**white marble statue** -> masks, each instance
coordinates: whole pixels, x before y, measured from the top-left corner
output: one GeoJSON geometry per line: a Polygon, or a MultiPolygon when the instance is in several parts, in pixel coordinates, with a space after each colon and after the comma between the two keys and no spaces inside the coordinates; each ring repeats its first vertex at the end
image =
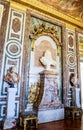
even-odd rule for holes
{"type": "Polygon", "coordinates": [[[51,70],[51,66],[56,66],[56,61],[54,60],[53,59],[50,51],[48,50],[46,50],[44,56],[43,55],[40,59],[40,61],[45,67],[46,65],[46,70],[51,70]]]}

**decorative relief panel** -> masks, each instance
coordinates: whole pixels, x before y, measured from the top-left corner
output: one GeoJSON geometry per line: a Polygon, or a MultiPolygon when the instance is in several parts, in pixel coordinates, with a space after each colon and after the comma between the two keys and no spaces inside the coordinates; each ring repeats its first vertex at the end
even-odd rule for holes
{"type": "Polygon", "coordinates": [[[23,38],[23,29],[24,25],[23,27],[24,22],[24,18],[23,14],[19,12],[18,14],[16,11],[12,10],[11,14],[10,15],[10,22],[9,20],[10,24],[9,22],[10,25],[8,37],[8,40],[12,39],[10,40],[15,39],[19,42],[21,43],[19,44],[22,44],[23,38]]]}
{"type": "MultiPolygon", "coordinates": [[[[10,9],[10,13],[9,14],[7,28],[6,32],[6,36],[4,48],[3,61],[1,76],[0,85],[1,86],[0,89],[0,98],[3,98],[5,100],[7,97],[7,88],[10,86],[4,81],[4,77],[7,73],[10,67],[11,67],[15,66],[17,71],[17,72],[20,76],[21,78],[21,70],[22,64],[23,48],[24,37],[25,23],[25,14],[16,10],[10,9]]],[[[18,98],[20,95],[20,82],[17,84],[15,84],[15,88],[17,88],[16,96],[17,98],[16,102],[16,106],[15,110],[16,112],[15,116],[17,119],[18,115],[19,107],[19,102],[18,98]]],[[[1,108],[2,113],[5,113],[2,111],[4,111],[3,107],[7,108],[6,107],[7,102],[6,104],[5,102],[5,105],[2,107],[1,108]]],[[[5,114],[1,114],[3,115],[0,115],[1,119],[5,116],[5,114]]],[[[2,103],[1,101],[0,103],[2,103]]]]}
{"type": "Polygon", "coordinates": [[[67,105],[71,105],[72,99],[71,98],[71,94],[69,90],[70,88],[70,82],[69,81],[71,73],[75,74],[76,76],[77,74],[77,65],[76,52],[76,43],[75,32],[71,30],[68,30],[67,28],[66,32],[67,32],[66,36],[66,40],[67,52],[67,58],[68,72],[68,86],[67,90],[68,94],[68,98],[67,105]]]}
{"type": "Polygon", "coordinates": [[[2,19],[4,6],[0,4],[0,27],[1,25],[2,19]]]}
{"type": "Polygon", "coordinates": [[[70,69],[71,67],[71,69],[74,68],[76,65],[76,57],[74,53],[70,53],[66,56],[68,57],[67,62],[67,63],[70,69]]]}
{"type": "MultiPolygon", "coordinates": [[[[24,31],[24,14],[11,9],[10,12],[10,14],[8,24],[6,40],[4,52],[3,70],[2,75],[2,84],[1,82],[2,86],[1,84],[2,87],[0,93],[1,97],[5,97],[7,94],[7,90],[6,92],[7,88],[6,89],[7,85],[3,80],[4,75],[5,75],[10,67],[15,66],[17,67],[17,71],[19,74],[20,76],[21,74],[21,72],[22,58],[23,42],[24,38],[23,31],[24,33],[23,29],[24,31]]],[[[20,83],[19,83],[16,85],[17,89],[17,96],[19,96],[20,88],[20,83]]]]}
{"type": "Polygon", "coordinates": [[[72,30],[67,30],[66,40],[67,38],[66,43],[67,41],[67,61],[68,67],[71,71],[71,69],[76,69],[76,45],[75,32],[71,31],[72,30]]]}
{"type": "Polygon", "coordinates": [[[6,48],[6,54],[9,56],[7,57],[15,58],[13,59],[18,58],[21,56],[21,52],[22,48],[19,42],[17,41],[13,41],[13,40],[9,42],[8,41],[6,48]]]}
{"type": "Polygon", "coordinates": [[[6,107],[7,103],[3,101],[1,102],[0,103],[0,120],[2,120],[5,116],[6,111],[6,107]]]}
{"type": "MultiPolygon", "coordinates": [[[[3,101],[1,102],[0,103],[0,119],[1,121],[4,117],[5,119],[5,113],[6,115],[7,107],[6,109],[7,102],[3,101]]],[[[13,117],[18,118],[19,106],[19,101],[16,101],[15,104],[15,116],[13,117]]]]}

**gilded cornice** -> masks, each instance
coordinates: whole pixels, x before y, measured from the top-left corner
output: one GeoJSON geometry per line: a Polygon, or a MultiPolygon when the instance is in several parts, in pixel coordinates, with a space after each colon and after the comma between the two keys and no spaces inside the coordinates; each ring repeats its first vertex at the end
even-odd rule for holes
{"type": "Polygon", "coordinates": [[[66,28],[68,28],[72,30],[75,30],[76,28],[76,26],[74,26],[71,24],[66,23],[66,28]]]}
{"type": "Polygon", "coordinates": [[[74,18],[64,14],[52,8],[48,5],[46,5],[36,0],[6,0],[9,1],[11,6],[14,7],[23,11],[26,11],[27,8],[33,10],[41,12],[47,15],[58,19],[63,21],[64,22],[68,22],[66,23],[72,24],[72,25],[77,27],[83,29],[83,23],[78,20],[74,19],[74,18]]]}

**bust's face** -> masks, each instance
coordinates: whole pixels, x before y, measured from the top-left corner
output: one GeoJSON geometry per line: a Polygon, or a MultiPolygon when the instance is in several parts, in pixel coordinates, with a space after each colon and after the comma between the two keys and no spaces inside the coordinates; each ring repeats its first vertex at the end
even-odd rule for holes
{"type": "Polygon", "coordinates": [[[75,83],[75,77],[76,76],[72,77],[71,81],[74,85],[75,83]]]}
{"type": "Polygon", "coordinates": [[[45,53],[45,57],[51,57],[51,52],[47,50],[45,53]]]}
{"type": "Polygon", "coordinates": [[[17,72],[16,67],[12,67],[11,70],[12,73],[16,73],[17,72]]]}

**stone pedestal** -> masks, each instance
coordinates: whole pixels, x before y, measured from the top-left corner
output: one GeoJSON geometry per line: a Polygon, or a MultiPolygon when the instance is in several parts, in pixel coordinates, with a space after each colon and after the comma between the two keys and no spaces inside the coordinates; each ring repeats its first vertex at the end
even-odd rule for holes
{"type": "Polygon", "coordinates": [[[76,101],[76,104],[77,108],[81,108],[81,104],[80,97],[80,88],[76,88],[75,91],[76,94],[75,95],[76,100],[75,98],[76,101]]]}
{"type": "Polygon", "coordinates": [[[60,99],[60,91],[58,81],[58,74],[57,72],[45,70],[46,71],[41,72],[40,75],[40,86],[41,90],[40,95],[42,100],[41,101],[40,106],[39,104],[38,119],[39,119],[38,121],[39,123],[43,123],[52,121],[64,119],[64,110],[63,105],[60,99]]]}
{"type": "Polygon", "coordinates": [[[14,118],[15,114],[15,97],[17,89],[15,88],[8,88],[8,98],[7,102],[8,100],[7,105],[7,119],[10,118],[14,118]]]}
{"type": "Polygon", "coordinates": [[[7,113],[6,118],[4,124],[3,129],[9,129],[15,127],[16,123],[16,120],[14,119],[15,113],[15,98],[17,89],[15,88],[8,88],[8,92],[7,101],[7,113]]]}
{"type": "Polygon", "coordinates": [[[57,78],[58,80],[58,73],[57,72],[49,71],[46,70],[40,73],[40,84],[42,88],[41,92],[42,98],[40,105],[40,109],[44,109],[43,108],[45,109],[46,107],[46,111],[48,109],[47,106],[52,106],[50,105],[54,102],[55,105],[55,99],[56,101],[59,97],[58,81],[57,78]]]}

